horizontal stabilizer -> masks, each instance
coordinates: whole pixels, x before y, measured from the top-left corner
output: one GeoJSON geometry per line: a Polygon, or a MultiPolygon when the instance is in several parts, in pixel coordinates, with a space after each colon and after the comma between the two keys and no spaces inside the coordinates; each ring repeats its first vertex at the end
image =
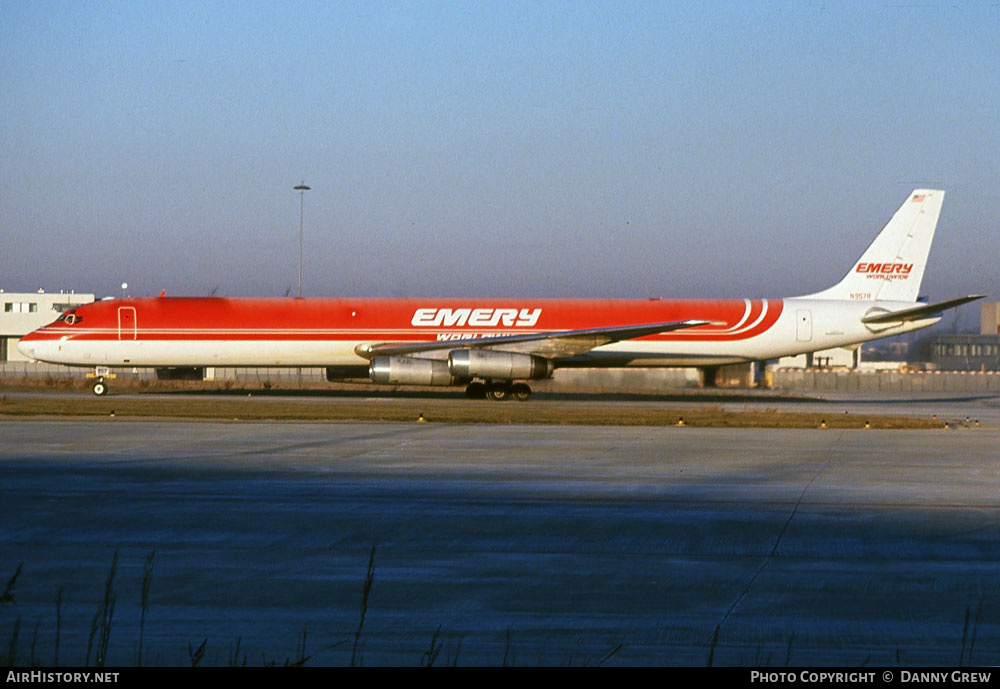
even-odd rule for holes
{"type": "Polygon", "coordinates": [[[432,351],[477,348],[501,349],[505,351],[516,351],[551,357],[571,356],[584,353],[596,347],[614,342],[667,332],[706,325],[725,325],[716,321],[700,320],[688,320],[663,323],[622,326],[492,337],[481,337],[472,339],[411,343],[386,343],[361,345],[355,350],[359,355],[369,359],[375,356],[405,355],[432,351]]]}
{"type": "Polygon", "coordinates": [[[984,294],[971,295],[931,304],[923,304],[917,307],[896,311],[875,313],[861,319],[864,324],[880,324],[913,321],[932,317],[947,309],[953,308],[988,296],[984,294]]]}

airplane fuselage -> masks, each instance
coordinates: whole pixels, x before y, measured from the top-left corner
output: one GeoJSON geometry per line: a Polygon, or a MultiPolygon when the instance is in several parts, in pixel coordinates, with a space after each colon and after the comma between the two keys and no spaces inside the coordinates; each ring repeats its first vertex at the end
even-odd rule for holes
{"type": "Polygon", "coordinates": [[[75,309],[71,318],[55,322],[23,338],[18,348],[33,359],[66,365],[116,367],[216,366],[220,367],[367,366],[370,358],[363,355],[363,346],[382,342],[405,343],[438,342],[442,348],[419,356],[431,359],[447,359],[451,342],[459,350],[465,341],[532,333],[552,333],[622,325],[703,319],[711,324],[600,345],[581,355],[553,358],[554,366],[707,366],[768,359],[854,344],[925,327],[939,320],[932,318],[874,327],[861,322],[868,314],[905,308],[912,303],[807,299],[661,300],[447,299],[300,299],[164,298],[104,300],[75,309]]]}

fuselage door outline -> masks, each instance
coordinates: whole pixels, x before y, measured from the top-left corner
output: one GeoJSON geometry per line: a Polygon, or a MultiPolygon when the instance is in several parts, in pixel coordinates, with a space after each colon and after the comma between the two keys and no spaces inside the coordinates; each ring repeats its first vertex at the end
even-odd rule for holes
{"type": "Polygon", "coordinates": [[[137,316],[135,307],[129,306],[118,307],[118,340],[137,340],[137,316]]]}

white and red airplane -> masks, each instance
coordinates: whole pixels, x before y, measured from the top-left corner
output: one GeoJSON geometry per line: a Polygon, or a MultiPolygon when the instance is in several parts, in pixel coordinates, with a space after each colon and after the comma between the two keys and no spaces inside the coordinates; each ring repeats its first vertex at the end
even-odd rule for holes
{"type": "Polygon", "coordinates": [[[526,381],[548,378],[559,367],[700,367],[710,371],[719,365],[764,360],[837,347],[853,347],[870,340],[924,328],[940,320],[940,312],[986,295],[971,295],[933,304],[918,303],[918,293],[945,192],[915,189],[844,278],[830,289],[806,296],[781,299],[696,300],[413,299],[282,299],[166,297],[106,300],[70,309],[54,322],[25,336],[17,346],[25,356],[40,361],[95,368],[94,394],[107,394],[106,376],[116,367],[325,367],[330,380],[367,376],[377,385],[465,385],[469,397],[526,400],[532,392],[526,381]]]}

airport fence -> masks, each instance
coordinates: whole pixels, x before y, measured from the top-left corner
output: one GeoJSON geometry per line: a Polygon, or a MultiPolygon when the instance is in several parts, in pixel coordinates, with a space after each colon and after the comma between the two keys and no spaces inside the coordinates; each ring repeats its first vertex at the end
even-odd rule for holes
{"type": "MultiPolygon", "coordinates": [[[[771,384],[774,390],[793,392],[930,393],[934,392],[983,394],[1000,393],[1000,372],[954,372],[842,371],[795,369],[779,369],[771,372],[771,384]]],[[[697,369],[558,369],[551,380],[532,382],[533,387],[539,392],[582,391],[602,393],[653,393],[671,390],[701,387],[701,375],[697,369]]],[[[206,380],[224,384],[274,385],[284,387],[294,387],[298,384],[312,386],[326,383],[325,368],[209,368],[204,371],[206,380]]],[[[0,362],[0,382],[30,384],[84,379],[93,368],[63,366],[28,362],[0,362]]],[[[157,381],[156,370],[151,368],[115,369],[119,381],[157,381]]]]}
{"type": "Polygon", "coordinates": [[[1000,375],[996,372],[965,372],[943,371],[921,372],[877,371],[830,371],[799,369],[785,369],[772,372],[772,385],[774,389],[790,391],[885,393],[1000,393],[1000,375]]]}

